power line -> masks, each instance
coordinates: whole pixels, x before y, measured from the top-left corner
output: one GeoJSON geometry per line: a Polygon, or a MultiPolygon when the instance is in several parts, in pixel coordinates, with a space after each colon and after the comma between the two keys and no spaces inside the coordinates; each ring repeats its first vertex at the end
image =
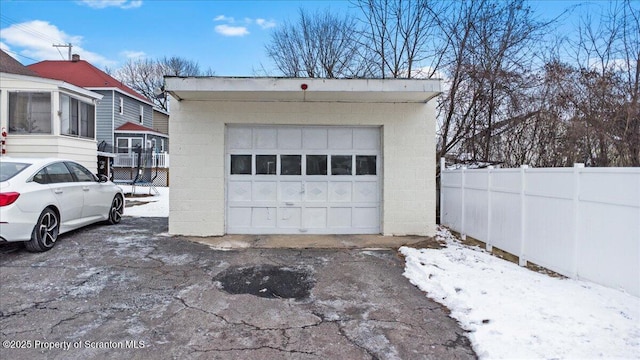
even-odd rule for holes
{"type": "Polygon", "coordinates": [[[3,49],[4,52],[10,53],[20,57],[35,61],[37,62],[41,60],[34,59],[20,54],[14,51],[13,51],[7,49],[3,49]]]}
{"type": "MultiPolygon", "coordinates": [[[[54,43],[53,46],[56,47],[59,53],[63,60],[65,59],[64,54],[63,56],[59,49],[61,47],[69,47],[69,60],[71,60],[71,53],[72,45],[71,43],[59,45],[55,44],[56,43],[65,43],[59,38],[55,38],[47,34],[35,29],[32,25],[28,25],[24,22],[20,23],[16,20],[5,15],[0,15],[0,20],[9,26],[17,30],[40,39],[45,41],[54,43]]],[[[38,60],[30,58],[15,52],[10,52],[14,54],[31,60],[38,61],[38,60]]]]}
{"type": "Polygon", "coordinates": [[[11,18],[4,15],[0,15],[0,19],[19,30],[39,38],[48,42],[64,42],[63,39],[53,37],[48,34],[39,31],[30,26],[25,24],[24,22],[20,23],[16,20],[11,18]]]}

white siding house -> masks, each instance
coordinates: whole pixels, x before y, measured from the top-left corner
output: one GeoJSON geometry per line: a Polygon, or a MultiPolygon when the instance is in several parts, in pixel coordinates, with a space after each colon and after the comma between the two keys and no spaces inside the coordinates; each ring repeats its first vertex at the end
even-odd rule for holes
{"type": "Polygon", "coordinates": [[[240,78],[189,78],[167,77],[165,87],[172,97],[172,112],[169,127],[172,138],[172,158],[169,233],[197,236],[212,236],[235,233],[264,234],[342,234],[435,235],[435,101],[431,100],[441,92],[439,80],[407,80],[240,78]]]}
{"type": "MultiPolygon", "coordinates": [[[[95,135],[98,145],[101,164],[100,172],[106,175],[113,175],[116,180],[131,180],[130,176],[133,171],[129,159],[134,149],[122,147],[131,143],[131,139],[141,140],[146,137],[143,132],[153,131],[153,103],[147,98],[81,58],[75,53],[70,61],[65,60],[59,61],[46,60],[28,66],[28,69],[45,78],[61,80],[100,94],[103,98],[96,104],[96,120],[95,135]],[[137,131],[131,136],[127,135],[125,139],[120,139],[116,130],[125,125],[134,125],[142,129],[142,133],[137,131]],[[113,159],[113,172],[108,172],[107,157],[113,159]]],[[[153,145],[152,142],[139,142],[145,151],[156,152],[162,143],[151,149],[148,145],[153,145]]],[[[156,143],[160,143],[164,140],[168,141],[168,136],[162,134],[156,143]]],[[[163,158],[168,158],[168,154],[163,154],[163,158]]]]}
{"type": "Polygon", "coordinates": [[[0,127],[7,131],[6,146],[6,155],[17,157],[59,157],[77,161],[93,172],[97,172],[97,150],[95,136],[95,103],[103,97],[101,95],[61,81],[32,76],[0,72],[0,127]]]}

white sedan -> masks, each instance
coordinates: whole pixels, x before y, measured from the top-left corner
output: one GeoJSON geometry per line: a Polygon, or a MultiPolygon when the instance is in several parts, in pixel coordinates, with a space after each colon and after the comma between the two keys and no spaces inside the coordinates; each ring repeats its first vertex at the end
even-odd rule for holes
{"type": "Polygon", "coordinates": [[[105,221],[111,224],[119,223],[123,214],[124,206],[124,197],[122,189],[103,176],[96,176],[83,166],[71,160],[0,157],[0,242],[11,242],[24,241],[27,250],[37,252],[47,251],[55,245],[58,235],[96,222],[105,221]]]}

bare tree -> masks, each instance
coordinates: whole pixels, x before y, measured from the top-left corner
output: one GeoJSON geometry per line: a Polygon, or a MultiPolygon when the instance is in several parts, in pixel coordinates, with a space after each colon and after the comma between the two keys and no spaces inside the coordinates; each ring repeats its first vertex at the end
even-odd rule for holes
{"type": "Polygon", "coordinates": [[[281,27],[273,31],[270,42],[266,47],[267,54],[275,63],[278,69],[284,76],[293,77],[331,78],[350,77],[357,77],[361,73],[358,35],[355,19],[348,15],[341,16],[327,10],[311,14],[300,8],[298,21],[295,23],[287,22],[281,27]]]}
{"type": "Polygon", "coordinates": [[[164,76],[191,76],[214,75],[210,69],[205,72],[202,71],[198,63],[194,61],[174,56],[175,57],[166,57],[156,60],[144,58],[134,60],[130,60],[117,70],[113,71],[113,75],[125,84],[154,102],[160,108],[164,110],[168,110],[168,99],[164,94],[158,91],[164,86],[164,76]]]}
{"type": "Polygon", "coordinates": [[[600,17],[595,19],[588,13],[583,17],[574,40],[567,43],[568,50],[575,60],[571,63],[556,64],[555,69],[562,67],[562,76],[549,77],[554,81],[555,94],[551,98],[550,103],[559,103],[562,110],[562,141],[563,155],[575,162],[582,162],[590,166],[640,166],[640,114],[638,94],[640,90],[640,42],[639,9],[633,6],[632,1],[613,1],[600,4],[604,7],[600,17]]]}
{"type": "Polygon", "coordinates": [[[576,58],[583,80],[583,88],[588,95],[588,102],[580,104],[579,110],[589,132],[585,135],[589,143],[589,161],[595,165],[606,166],[612,164],[622,166],[640,166],[640,110],[638,97],[640,89],[640,8],[634,5],[632,1],[627,0],[619,2],[611,2],[598,22],[588,17],[583,21],[578,42],[574,44],[576,51],[576,58]]]}
{"type": "Polygon", "coordinates": [[[640,41],[639,10],[632,0],[621,0],[595,4],[607,8],[600,19],[584,18],[577,37],[565,33],[555,42],[545,43],[547,35],[554,31],[554,25],[569,11],[579,9],[573,6],[555,19],[540,21],[525,0],[470,0],[455,2],[444,0],[350,0],[360,12],[359,24],[349,18],[338,18],[327,13],[308,14],[301,10],[298,23],[288,23],[274,33],[267,51],[285,76],[335,77],[422,78],[442,77],[443,91],[438,106],[438,156],[489,163],[499,162],[511,167],[525,163],[537,166],[566,166],[579,161],[594,166],[640,166],[640,41]],[[573,56],[569,59],[563,49],[569,49],[573,56]]]}
{"type": "Polygon", "coordinates": [[[363,26],[362,30],[364,45],[368,50],[368,61],[372,64],[373,76],[383,78],[410,78],[414,77],[429,78],[434,76],[438,68],[443,55],[439,40],[438,16],[450,5],[446,2],[423,0],[402,1],[384,0],[353,0],[354,5],[361,10],[363,26]]]}
{"type": "Polygon", "coordinates": [[[214,74],[211,69],[204,71],[200,68],[198,62],[179,57],[173,56],[171,57],[164,57],[156,61],[158,67],[160,68],[163,75],[170,76],[210,76],[214,74]]]}
{"type": "Polygon", "coordinates": [[[562,56],[561,51],[548,61],[541,73],[542,81],[524,95],[531,110],[537,109],[533,116],[497,137],[505,141],[494,143],[494,151],[501,156],[506,165],[529,164],[536,166],[569,166],[578,161],[590,166],[638,166],[640,155],[640,112],[638,108],[639,75],[638,70],[639,46],[638,9],[634,9],[628,1],[606,3],[604,11],[599,18],[584,16],[575,36],[568,35],[565,49],[574,57],[562,56]]]}
{"type": "Polygon", "coordinates": [[[455,151],[458,158],[487,162],[502,162],[502,155],[496,151],[510,129],[528,120],[537,113],[538,109],[531,108],[526,100],[528,92],[536,86],[536,77],[532,75],[535,67],[535,54],[547,24],[535,20],[531,9],[521,0],[513,0],[500,2],[484,0],[472,0],[457,3],[440,22],[446,41],[444,64],[441,70],[446,76],[446,90],[440,100],[439,156],[455,151]]]}
{"type": "Polygon", "coordinates": [[[166,110],[166,100],[164,97],[156,98],[157,89],[160,89],[163,84],[163,79],[156,62],[151,59],[142,58],[135,60],[131,59],[118,69],[114,71],[114,76],[131,88],[154,102],[161,108],[166,110]]]}

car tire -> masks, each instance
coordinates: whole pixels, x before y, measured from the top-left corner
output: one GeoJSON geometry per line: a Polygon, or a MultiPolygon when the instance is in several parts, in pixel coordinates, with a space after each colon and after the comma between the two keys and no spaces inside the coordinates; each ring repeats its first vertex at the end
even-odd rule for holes
{"type": "Polygon", "coordinates": [[[118,224],[121,220],[123,214],[124,206],[124,201],[121,195],[116,195],[113,200],[109,212],[108,223],[112,225],[118,224]]]}
{"type": "Polygon", "coordinates": [[[45,208],[40,215],[31,235],[31,240],[25,242],[25,247],[28,251],[35,252],[42,252],[50,250],[54,246],[59,234],[60,223],[58,214],[52,208],[45,208]]]}

